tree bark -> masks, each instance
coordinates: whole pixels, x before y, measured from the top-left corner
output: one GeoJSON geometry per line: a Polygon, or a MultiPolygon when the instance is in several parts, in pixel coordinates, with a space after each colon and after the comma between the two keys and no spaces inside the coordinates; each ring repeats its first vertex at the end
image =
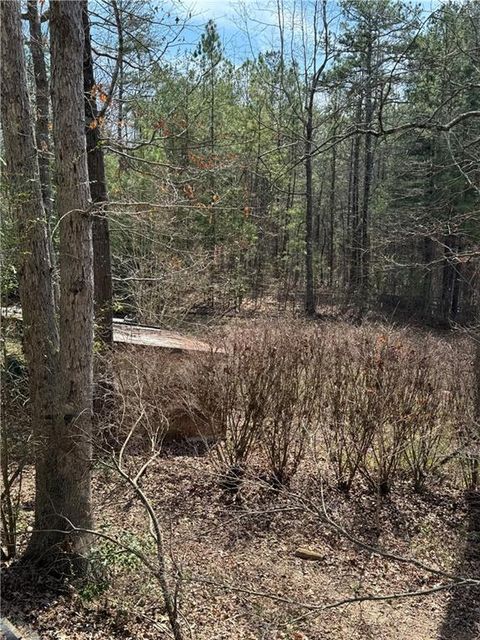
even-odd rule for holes
{"type": "MultiPolygon", "coordinates": [[[[91,456],[93,361],[93,274],[92,219],[89,209],[89,187],[86,151],[83,76],[84,37],[82,19],[82,0],[55,0],[51,5],[50,29],[51,40],[53,132],[55,147],[58,216],[60,220],[60,337],[61,371],[60,415],[58,427],[58,446],[62,476],[56,496],[56,510],[63,522],[63,529],[68,529],[68,519],[78,528],[92,528],[91,499],[91,456]]],[[[89,537],[83,534],[68,537],[68,551],[77,558],[88,550],[89,537]]]]}
{"type": "Polygon", "coordinates": [[[306,188],[306,207],[305,230],[305,311],[307,315],[314,315],[315,311],[315,300],[313,262],[313,183],[312,160],[313,124],[313,91],[310,97],[306,115],[305,138],[305,166],[306,188]]]}
{"type": "MultiPolygon", "coordinates": [[[[353,293],[358,294],[358,288],[360,283],[362,239],[360,213],[359,209],[360,155],[360,136],[356,135],[353,142],[353,147],[351,164],[350,168],[351,174],[351,192],[350,196],[351,210],[351,225],[352,233],[351,250],[350,273],[350,288],[353,293]]],[[[356,122],[361,122],[362,104],[362,100],[359,99],[356,112],[356,122]]]]}
{"type": "Polygon", "coordinates": [[[458,249],[458,238],[454,235],[448,235],[444,237],[444,253],[442,273],[441,308],[441,322],[448,325],[455,319],[456,311],[456,305],[458,301],[456,293],[456,288],[458,276],[456,261],[456,256],[458,249]]]}
{"type": "MultiPolygon", "coordinates": [[[[369,290],[370,268],[370,236],[369,232],[370,222],[370,194],[373,175],[374,156],[373,155],[373,137],[369,132],[365,136],[365,149],[364,164],[365,166],[363,192],[361,226],[361,288],[362,298],[365,300],[369,290]]],[[[366,79],[365,102],[365,126],[367,131],[371,129],[373,122],[373,114],[372,63],[372,36],[370,32],[368,40],[366,58],[366,79]]]]}
{"type": "Polygon", "coordinates": [[[431,320],[432,314],[432,264],[434,257],[434,244],[432,238],[426,235],[423,239],[422,256],[425,270],[423,275],[422,288],[423,312],[423,318],[427,321],[431,320]]]}
{"type": "Polygon", "coordinates": [[[35,81],[35,92],[36,110],[35,129],[40,179],[44,208],[49,224],[52,210],[52,196],[49,160],[50,150],[49,121],[49,87],[43,48],[40,18],[37,4],[37,0],[28,0],[27,7],[27,13],[29,25],[30,45],[35,81]]]}
{"type": "MultiPolygon", "coordinates": [[[[329,263],[329,284],[330,288],[333,287],[335,260],[335,230],[336,196],[336,164],[337,148],[334,144],[332,151],[330,183],[329,210],[329,237],[328,241],[329,263]]],[[[335,126],[334,131],[334,135],[336,135],[337,127],[335,126]]]]}
{"type": "Polygon", "coordinates": [[[39,14],[37,0],[27,0],[27,15],[29,24],[30,46],[35,82],[35,101],[36,105],[35,130],[35,137],[38,156],[39,174],[44,208],[47,224],[47,233],[49,244],[50,260],[54,276],[54,288],[55,304],[58,305],[59,294],[58,289],[58,282],[56,276],[56,257],[51,233],[53,200],[51,184],[50,157],[51,149],[49,129],[49,85],[44,54],[40,15],[39,14]]]}
{"type": "Polygon", "coordinates": [[[91,199],[95,206],[92,225],[93,243],[94,273],[94,300],[96,331],[96,336],[104,345],[111,345],[113,338],[112,322],[113,318],[112,295],[112,282],[109,225],[105,209],[108,199],[105,169],[104,154],[101,145],[98,119],[98,111],[94,92],[95,82],[91,44],[87,0],[83,1],[84,54],[83,61],[87,157],[91,199]]]}
{"type": "Polygon", "coordinates": [[[51,497],[55,494],[59,479],[58,462],[55,450],[55,426],[59,338],[56,323],[47,224],[42,196],[27,85],[26,69],[23,46],[20,1],[0,2],[1,28],[1,116],[5,150],[6,167],[4,176],[10,192],[12,206],[16,216],[19,247],[19,288],[23,315],[24,345],[29,374],[31,418],[37,449],[35,457],[36,483],[34,532],[26,554],[39,558],[48,554],[56,536],[44,530],[52,529],[52,512],[54,508],[51,497]]]}

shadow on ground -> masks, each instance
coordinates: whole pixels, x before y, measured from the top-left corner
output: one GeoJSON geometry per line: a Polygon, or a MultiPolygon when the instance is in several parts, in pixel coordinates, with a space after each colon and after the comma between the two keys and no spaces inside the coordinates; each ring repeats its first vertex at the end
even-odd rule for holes
{"type": "MultiPolygon", "coordinates": [[[[480,587],[473,587],[469,588],[460,588],[453,591],[448,601],[443,622],[438,635],[438,640],[478,640],[480,636],[480,587]]],[[[468,578],[480,579],[480,491],[470,491],[465,493],[465,498],[468,509],[468,520],[466,528],[466,537],[463,554],[455,570],[456,574],[468,578]]]]}

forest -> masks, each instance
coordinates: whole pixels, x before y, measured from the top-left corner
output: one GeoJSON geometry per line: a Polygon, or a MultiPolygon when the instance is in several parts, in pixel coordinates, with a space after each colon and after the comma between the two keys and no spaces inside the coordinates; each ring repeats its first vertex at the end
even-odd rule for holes
{"type": "Polygon", "coordinates": [[[477,640],[480,635],[480,4],[477,0],[278,0],[233,2],[161,0],[0,0],[1,428],[0,432],[2,637],[10,639],[339,640],[477,640]]]}

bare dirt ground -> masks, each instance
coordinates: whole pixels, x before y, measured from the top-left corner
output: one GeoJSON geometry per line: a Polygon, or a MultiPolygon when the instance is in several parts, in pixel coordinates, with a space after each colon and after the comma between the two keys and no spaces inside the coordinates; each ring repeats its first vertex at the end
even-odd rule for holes
{"type": "MultiPolygon", "coordinates": [[[[294,640],[441,640],[477,640],[480,636],[480,592],[466,588],[419,597],[357,603],[322,611],[307,607],[328,605],[345,598],[431,589],[444,582],[443,578],[418,569],[409,564],[393,562],[355,546],[311,510],[305,509],[297,495],[306,498],[309,505],[321,506],[318,474],[307,465],[293,482],[290,491],[282,495],[255,481],[247,481],[239,502],[235,502],[220,489],[211,456],[170,448],[148,471],[142,482],[163,524],[170,553],[183,577],[183,592],[180,604],[186,638],[205,640],[235,639],[294,640]],[[310,562],[295,557],[297,547],[307,547],[320,553],[321,560],[310,562]],[[268,598],[258,592],[266,592],[281,599],[268,598]]],[[[59,594],[52,590],[47,576],[40,585],[20,579],[11,568],[3,571],[3,615],[19,626],[28,625],[42,637],[60,640],[170,638],[158,585],[133,558],[99,543],[95,566],[109,565],[103,590],[92,580],[76,589],[59,594]]],[[[469,578],[480,576],[479,495],[466,495],[445,480],[419,496],[406,484],[398,483],[390,496],[381,500],[364,489],[347,498],[326,482],[324,503],[331,518],[361,540],[469,578]]],[[[122,538],[125,543],[149,551],[148,520],[138,504],[110,473],[97,469],[94,490],[97,526],[122,538]]],[[[25,524],[31,515],[32,480],[27,477],[23,502],[25,524]]]]}

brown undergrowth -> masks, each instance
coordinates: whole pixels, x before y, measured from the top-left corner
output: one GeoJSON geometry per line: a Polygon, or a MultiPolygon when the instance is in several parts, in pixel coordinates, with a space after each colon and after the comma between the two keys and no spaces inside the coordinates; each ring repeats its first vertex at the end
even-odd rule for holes
{"type": "MultiPolygon", "coordinates": [[[[448,603],[448,592],[384,602],[364,602],[321,612],[302,605],[324,606],[360,594],[380,595],[435,588],[443,579],[408,564],[397,563],[358,546],[337,532],[308,507],[310,502],[320,507],[321,488],[315,461],[306,460],[287,491],[279,492],[253,475],[244,482],[241,502],[233,503],[219,485],[216,467],[208,455],[198,456],[169,446],[147,472],[142,482],[164,527],[170,559],[182,574],[181,613],[187,637],[209,640],[213,638],[318,639],[410,638],[429,640],[439,637],[448,603]],[[308,547],[321,555],[318,561],[309,563],[294,556],[298,547],[308,547]]],[[[67,594],[49,592],[48,580],[41,590],[35,583],[16,583],[14,576],[3,575],[4,614],[16,622],[30,625],[44,638],[69,638],[83,640],[90,638],[169,638],[167,620],[158,589],[132,555],[98,541],[94,549],[94,561],[108,564],[103,585],[94,580],[67,594]]],[[[445,480],[419,495],[408,482],[399,481],[394,492],[380,501],[363,481],[349,497],[336,488],[334,477],[323,477],[324,504],[330,518],[362,542],[408,557],[412,557],[447,572],[457,570],[467,533],[468,507],[461,491],[445,480]]],[[[97,527],[146,552],[151,551],[145,515],[115,476],[100,469],[96,472],[94,490],[97,527]]],[[[469,615],[469,640],[473,640],[477,626],[475,594],[462,591],[463,617],[469,615]]],[[[478,557],[462,563],[462,575],[478,576],[478,557]]],[[[27,505],[31,483],[25,482],[24,500],[27,505]]],[[[443,638],[456,639],[454,624],[443,638]]]]}
{"type": "Polygon", "coordinates": [[[448,340],[415,331],[383,325],[352,326],[345,323],[293,323],[271,321],[225,327],[222,335],[211,336],[212,352],[183,354],[153,353],[133,347],[115,353],[111,372],[114,410],[101,425],[119,445],[135,423],[135,443],[155,449],[165,437],[183,436],[218,440],[214,452],[218,463],[233,491],[240,483],[253,457],[263,460],[264,472],[273,485],[287,486],[298,470],[309,449],[325,459],[340,489],[348,493],[361,478],[380,494],[388,494],[399,477],[409,476],[417,491],[422,491],[431,479],[447,470],[469,489],[472,484],[472,463],[478,443],[478,427],[474,421],[473,372],[471,348],[466,340],[448,340]]]}
{"type": "MultiPolygon", "coordinates": [[[[456,639],[457,611],[462,610],[462,640],[473,640],[478,632],[478,588],[469,584],[479,573],[477,517],[472,513],[471,461],[475,451],[470,345],[377,324],[356,328],[348,325],[261,323],[231,327],[212,339],[213,352],[184,358],[150,354],[131,348],[114,354],[106,387],[110,390],[97,439],[94,495],[97,532],[88,580],[60,596],[48,584],[24,584],[12,570],[4,578],[5,615],[35,627],[44,638],[170,638],[163,595],[139,557],[155,557],[148,518],[135,493],[108,462],[119,455],[127,472],[143,469],[137,479],[161,525],[169,588],[175,596],[184,637],[289,640],[388,638],[456,639]],[[190,420],[188,429],[217,436],[217,442],[169,443],[165,438],[179,414],[190,420]],[[298,547],[314,550],[315,563],[296,557],[298,547]]],[[[19,524],[24,533],[31,518],[32,476],[28,470],[21,493],[19,524]]]]}

